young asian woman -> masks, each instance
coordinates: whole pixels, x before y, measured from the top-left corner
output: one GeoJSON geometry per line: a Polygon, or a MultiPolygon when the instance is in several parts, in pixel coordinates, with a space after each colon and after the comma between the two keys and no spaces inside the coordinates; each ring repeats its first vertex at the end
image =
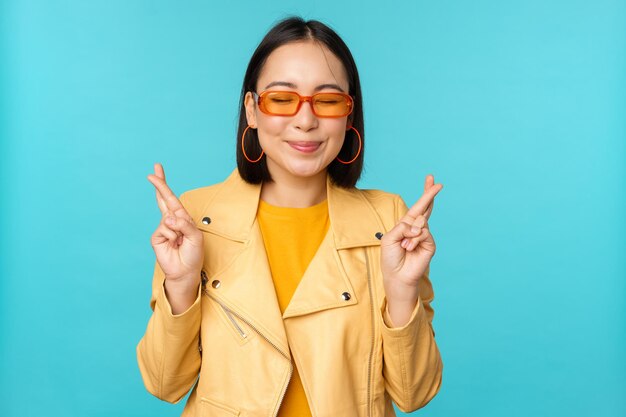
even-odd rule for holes
{"type": "Polygon", "coordinates": [[[345,42],[322,22],[294,17],[280,21],[266,34],[249,61],[241,93],[240,119],[236,144],[237,166],[223,182],[183,192],[179,199],[168,186],[161,163],[147,179],[154,185],[162,219],[151,239],[156,256],[151,303],[153,313],[137,349],[139,367],[147,390],[164,401],[178,402],[192,389],[182,416],[395,416],[391,400],[405,413],[425,406],[441,389],[443,365],[432,324],[434,294],[428,271],[436,246],[428,225],[436,194],[443,188],[429,174],[425,179],[423,195],[409,208],[398,194],[356,187],[363,165],[365,139],[361,90],[356,64],[345,42]]]}

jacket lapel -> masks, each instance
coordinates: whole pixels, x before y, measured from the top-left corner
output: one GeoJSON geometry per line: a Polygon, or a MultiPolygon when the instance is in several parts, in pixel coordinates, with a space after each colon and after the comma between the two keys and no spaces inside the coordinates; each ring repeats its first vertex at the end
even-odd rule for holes
{"type": "Polygon", "coordinates": [[[202,214],[212,217],[209,225],[198,222],[198,227],[208,232],[239,243],[241,248],[232,258],[223,260],[224,267],[217,271],[211,279],[220,281],[221,285],[217,288],[206,286],[212,295],[263,333],[268,340],[288,355],[289,349],[283,319],[332,308],[348,306],[358,303],[352,282],[353,278],[347,273],[341,260],[340,251],[363,246],[379,245],[380,241],[375,236],[376,232],[385,232],[382,222],[369,202],[359,189],[345,189],[334,185],[327,176],[327,192],[330,227],[304,274],[283,315],[281,316],[262,236],[256,217],[262,185],[247,184],[235,169],[219,187],[214,196],[201,210],[202,214]],[[344,293],[351,296],[346,301],[344,293]]]}
{"type": "Polygon", "coordinates": [[[350,276],[347,272],[340,256],[340,251],[358,247],[379,245],[380,241],[375,237],[376,231],[383,231],[382,223],[369,203],[359,190],[347,190],[334,185],[327,175],[327,192],[330,226],[329,230],[307,268],[282,318],[298,316],[332,308],[349,306],[358,303],[357,295],[352,282],[355,278],[350,276]],[[346,301],[345,293],[350,297],[346,301]]]}

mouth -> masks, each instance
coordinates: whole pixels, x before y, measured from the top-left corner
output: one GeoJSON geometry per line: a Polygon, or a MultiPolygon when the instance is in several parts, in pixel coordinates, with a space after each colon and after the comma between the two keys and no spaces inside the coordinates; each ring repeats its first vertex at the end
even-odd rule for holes
{"type": "Polygon", "coordinates": [[[311,153],[315,151],[320,147],[322,142],[310,141],[288,141],[288,144],[293,148],[301,152],[307,153],[311,153]]]}

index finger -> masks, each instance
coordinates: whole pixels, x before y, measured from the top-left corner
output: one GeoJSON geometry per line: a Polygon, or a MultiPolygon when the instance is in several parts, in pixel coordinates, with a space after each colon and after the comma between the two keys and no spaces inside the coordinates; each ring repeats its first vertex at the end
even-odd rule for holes
{"type": "MultiPolygon", "coordinates": [[[[156,196],[157,204],[158,204],[161,211],[163,213],[167,210],[167,206],[161,194],[157,188],[156,192],[156,196]]],[[[159,163],[155,163],[154,166],[154,171],[156,176],[162,179],[166,182],[166,180],[163,166],[159,163]]]]}
{"type": "MultiPolygon", "coordinates": [[[[427,175],[425,181],[424,186],[424,190],[425,192],[429,189],[434,185],[434,176],[432,175],[427,175]]],[[[434,205],[434,199],[433,199],[425,210],[424,215],[428,220],[432,212],[434,205]]]]}
{"type": "MultiPolygon", "coordinates": [[[[162,178],[152,174],[147,176],[148,180],[152,183],[160,194],[165,204],[167,210],[174,212],[179,209],[184,207],[178,199],[162,178]]],[[[164,212],[163,207],[160,207],[163,214],[164,212]]]]}

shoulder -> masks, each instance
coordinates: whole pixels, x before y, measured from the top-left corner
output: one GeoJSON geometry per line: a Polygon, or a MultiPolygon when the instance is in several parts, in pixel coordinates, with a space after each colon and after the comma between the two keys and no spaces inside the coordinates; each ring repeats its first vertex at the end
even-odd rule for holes
{"type": "Polygon", "coordinates": [[[180,195],[180,201],[192,217],[196,217],[195,214],[202,210],[206,205],[212,201],[218,193],[224,182],[222,182],[187,190],[180,195]]]}
{"type": "Polygon", "coordinates": [[[206,201],[206,199],[214,196],[218,191],[223,182],[213,184],[187,190],[181,194],[180,198],[190,203],[201,201],[206,201]]]}
{"type": "Polygon", "coordinates": [[[241,178],[236,167],[223,181],[209,185],[188,190],[181,194],[180,201],[192,217],[197,218],[203,213],[211,212],[215,215],[228,215],[230,210],[236,212],[240,215],[248,215],[253,201],[258,200],[260,189],[260,185],[249,184],[241,178]]]}
{"type": "Polygon", "coordinates": [[[357,187],[356,192],[360,193],[378,214],[385,223],[392,222],[392,225],[397,223],[397,222],[408,210],[407,206],[403,199],[399,194],[377,189],[358,189],[357,187]]]}

